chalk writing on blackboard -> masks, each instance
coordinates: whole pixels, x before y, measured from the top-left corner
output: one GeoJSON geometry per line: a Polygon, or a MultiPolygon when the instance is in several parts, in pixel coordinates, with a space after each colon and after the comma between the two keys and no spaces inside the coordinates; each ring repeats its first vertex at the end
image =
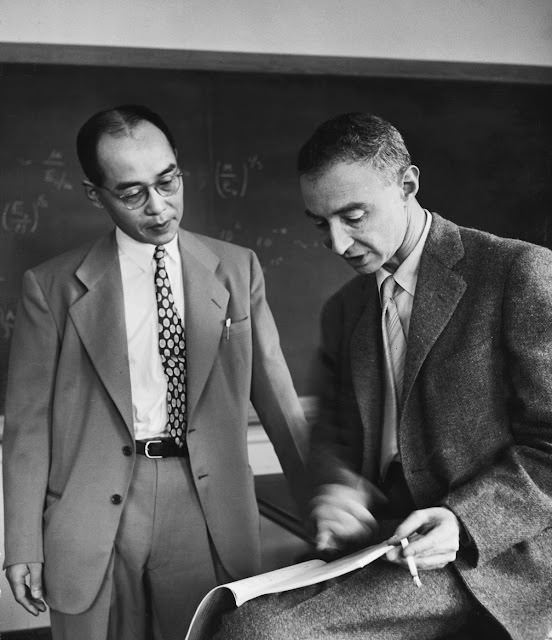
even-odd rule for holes
{"type": "Polygon", "coordinates": [[[247,165],[250,169],[255,170],[261,170],[263,169],[263,165],[260,159],[259,158],[258,154],[251,154],[247,159],[247,165]]]}
{"type": "Polygon", "coordinates": [[[237,237],[235,236],[240,234],[242,230],[242,226],[239,221],[235,221],[231,228],[224,228],[220,230],[219,234],[219,238],[228,242],[232,242],[237,237]]]}
{"type": "Polygon", "coordinates": [[[68,179],[67,172],[65,168],[65,164],[62,153],[54,149],[50,153],[46,160],[41,163],[45,166],[44,179],[45,182],[54,186],[58,190],[73,190],[73,185],[68,179]]]}
{"type": "Polygon", "coordinates": [[[215,180],[215,184],[218,195],[223,199],[239,197],[244,197],[247,189],[248,181],[248,169],[245,163],[238,164],[229,162],[217,162],[216,167],[215,180]]]}
{"type": "Polygon", "coordinates": [[[293,242],[294,245],[302,249],[308,250],[309,249],[317,249],[323,246],[322,245],[319,241],[317,241],[305,242],[305,241],[298,239],[294,239],[293,242]]]}
{"type": "Polygon", "coordinates": [[[252,154],[242,161],[217,161],[215,167],[215,184],[216,190],[219,196],[224,199],[233,198],[243,198],[246,194],[249,182],[251,171],[262,171],[263,165],[257,154],[252,154]]]}
{"type": "Polygon", "coordinates": [[[15,313],[14,309],[8,306],[1,305],[0,308],[0,340],[9,341],[13,332],[14,325],[15,319],[15,313]]]}
{"type": "Polygon", "coordinates": [[[272,246],[273,242],[273,240],[269,237],[258,236],[256,240],[256,247],[263,247],[267,248],[272,246]]]}
{"type": "Polygon", "coordinates": [[[33,200],[30,206],[26,204],[23,200],[15,200],[5,203],[2,208],[1,226],[2,230],[20,235],[24,235],[34,233],[38,226],[40,214],[40,210],[48,207],[48,203],[45,195],[41,194],[33,200]]]}

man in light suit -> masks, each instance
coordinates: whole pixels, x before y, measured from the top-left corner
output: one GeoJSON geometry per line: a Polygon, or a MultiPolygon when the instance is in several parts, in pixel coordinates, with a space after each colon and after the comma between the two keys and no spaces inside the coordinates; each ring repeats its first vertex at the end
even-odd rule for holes
{"type": "Polygon", "coordinates": [[[298,167],[306,212],[323,234],[325,244],[345,260],[360,274],[329,299],[322,316],[320,419],[313,428],[311,467],[314,483],[311,514],[316,526],[318,549],[346,549],[387,539],[395,546],[383,560],[328,584],[251,602],[224,620],[218,639],[372,639],[511,638],[515,640],[543,640],[552,634],[552,253],[547,249],[456,225],[422,208],[416,198],[420,178],[399,132],[386,121],[367,113],[343,114],[321,125],[300,151],[298,167]],[[407,555],[415,560],[423,587],[415,588],[407,568],[407,555]],[[398,540],[409,537],[411,543],[403,550],[398,540]]]}
{"type": "Polygon", "coordinates": [[[272,441],[293,490],[299,496],[303,482],[306,435],[304,417],[280,348],[276,327],[266,301],[261,267],[252,251],[179,229],[183,211],[183,188],[173,136],[158,115],[141,106],[123,106],[94,115],[80,130],[76,148],[86,175],[85,190],[93,205],[105,209],[117,227],[113,233],[26,272],[11,352],[4,438],[5,536],[7,576],[16,599],[33,615],[45,609],[42,597],[50,604],[53,638],[75,640],[182,639],[199,599],[218,582],[244,577],[259,571],[259,519],[247,449],[248,401],[252,401],[272,441]]]}

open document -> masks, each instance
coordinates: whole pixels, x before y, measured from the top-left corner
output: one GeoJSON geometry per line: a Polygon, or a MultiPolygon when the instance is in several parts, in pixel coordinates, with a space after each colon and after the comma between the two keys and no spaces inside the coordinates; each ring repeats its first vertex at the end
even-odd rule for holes
{"type": "Polygon", "coordinates": [[[318,559],[311,560],[248,578],[215,587],[200,602],[192,620],[185,640],[208,640],[214,632],[221,615],[259,596],[273,593],[277,593],[311,585],[335,578],[366,566],[393,548],[390,544],[382,543],[364,549],[339,559],[329,562],[318,559]]]}

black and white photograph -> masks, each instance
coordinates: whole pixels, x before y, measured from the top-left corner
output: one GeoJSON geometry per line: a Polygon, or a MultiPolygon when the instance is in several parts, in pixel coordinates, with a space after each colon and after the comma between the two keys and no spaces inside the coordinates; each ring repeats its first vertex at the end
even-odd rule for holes
{"type": "Polygon", "coordinates": [[[0,640],[552,640],[552,3],[548,0],[326,0],[299,2],[288,0],[120,0],[0,0],[0,640]]]}

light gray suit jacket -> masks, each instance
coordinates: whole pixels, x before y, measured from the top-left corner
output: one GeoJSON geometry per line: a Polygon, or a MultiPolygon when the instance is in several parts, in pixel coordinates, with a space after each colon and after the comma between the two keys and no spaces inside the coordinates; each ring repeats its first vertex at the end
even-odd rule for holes
{"type": "MultiPolygon", "coordinates": [[[[543,639],[552,629],[552,254],[544,248],[456,226],[435,214],[421,261],[410,326],[404,378],[403,405],[398,440],[406,480],[418,508],[446,505],[455,512],[474,541],[474,553],[458,559],[454,565],[468,589],[505,627],[516,640],[543,639]]],[[[377,484],[382,400],[382,357],[379,301],[375,276],[359,276],[347,284],[327,304],[322,316],[323,347],[321,353],[321,421],[313,430],[313,470],[316,485],[326,482],[347,482],[351,472],[377,484]]]]}
{"type": "MultiPolygon", "coordinates": [[[[27,272],[11,350],[4,439],[5,527],[6,564],[43,561],[48,603],[64,613],[79,613],[90,607],[105,574],[136,458],[122,455],[123,446],[133,446],[132,405],[120,267],[114,233],[90,245],[65,254],[27,272]],[[122,495],[122,504],[113,504],[111,496],[122,495]]],[[[266,301],[262,271],[253,251],[180,230],[179,243],[182,258],[187,348],[188,445],[192,472],[209,530],[225,570],[236,579],[259,571],[259,519],[247,449],[248,405],[250,397],[275,447],[287,477],[299,494],[302,489],[307,435],[303,414],[280,348],[277,331],[266,301]],[[233,320],[227,340],[223,322],[229,317],[233,320]]]]}

